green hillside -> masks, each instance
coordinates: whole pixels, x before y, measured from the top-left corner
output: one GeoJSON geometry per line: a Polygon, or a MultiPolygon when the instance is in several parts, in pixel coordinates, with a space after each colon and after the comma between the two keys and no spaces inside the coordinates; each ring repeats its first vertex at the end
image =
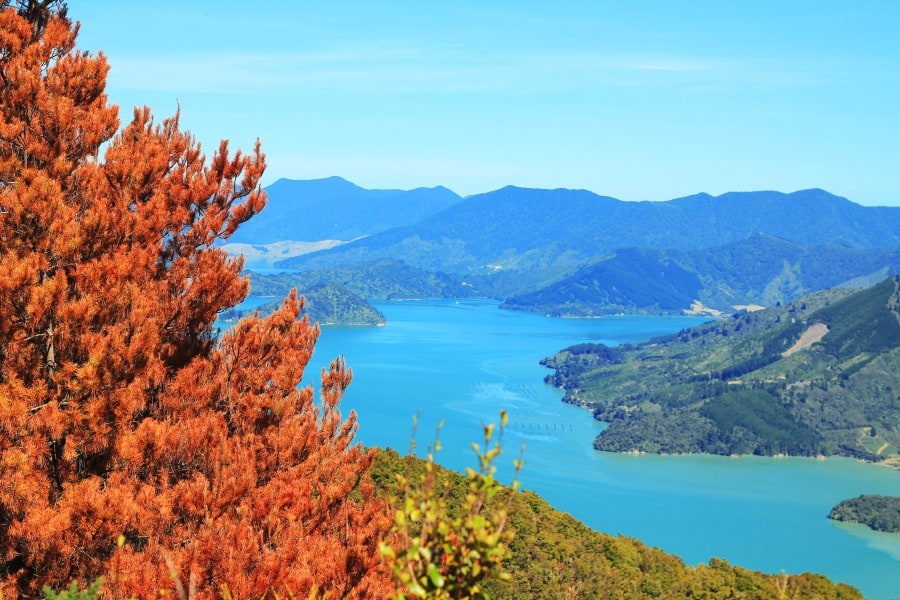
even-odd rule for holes
{"type": "Polygon", "coordinates": [[[349,264],[331,268],[306,270],[300,273],[283,273],[269,274],[250,272],[251,286],[250,295],[259,297],[284,295],[292,288],[302,289],[327,283],[337,283],[363,298],[392,299],[422,299],[475,297],[481,295],[477,289],[459,276],[430,271],[410,266],[400,260],[382,259],[361,263],[349,264]]]}
{"type": "Polygon", "coordinates": [[[226,322],[234,322],[255,312],[265,315],[272,312],[281,306],[283,299],[292,287],[297,288],[299,293],[305,300],[303,314],[308,316],[310,320],[321,324],[363,326],[384,325],[386,320],[383,314],[372,306],[366,300],[339,283],[327,282],[311,284],[305,287],[290,286],[284,290],[280,289],[266,296],[274,296],[273,300],[251,310],[232,309],[221,314],[220,319],[226,322]]]}
{"type": "Polygon", "coordinates": [[[511,297],[504,302],[504,307],[564,316],[590,316],[623,313],[681,314],[697,301],[710,308],[731,314],[735,305],[770,305],[792,301],[810,292],[850,283],[872,284],[900,271],[900,249],[864,249],[835,244],[806,247],[770,235],[758,234],[744,240],[712,248],[687,251],[637,249],[620,250],[564,278],[536,291],[511,297]]]}
{"type": "Polygon", "coordinates": [[[700,295],[702,285],[699,277],[673,261],[669,260],[659,251],[635,249],[617,251],[614,257],[581,269],[568,278],[537,291],[508,299],[501,305],[505,308],[531,310],[555,316],[592,316],[622,313],[632,314],[651,313],[680,313],[691,305],[700,295]]]}
{"type": "MultiPolygon", "coordinates": [[[[518,493],[510,497],[508,492],[492,497],[491,506],[508,506],[509,522],[515,534],[510,546],[511,555],[504,565],[512,577],[509,582],[494,580],[486,584],[491,597],[500,600],[561,600],[571,598],[605,600],[613,598],[625,600],[704,598],[742,598],[746,600],[765,600],[780,598],[831,600],[862,599],[860,592],[845,584],[835,584],[823,576],[811,574],[789,575],[771,575],[745,569],[718,559],[696,566],[688,566],[680,558],[648,546],[632,538],[611,536],[593,531],[569,515],[554,509],[536,494],[529,492],[518,493]]],[[[393,498],[401,495],[394,475],[422,470],[422,461],[402,458],[393,450],[383,450],[378,453],[371,477],[383,494],[393,498]]],[[[438,467],[438,489],[443,489],[449,503],[458,505],[468,490],[466,478],[438,467]]]]}
{"type": "Polygon", "coordinates": [[[744,312],[644,344],[610,349],[576,345],[544,360],[544,364],[556,370],[547,380],[566,389],[565,401],[593,407],[597,418],[609,423],[594,444],[601,450],[665,453],[702,452],[720,454],[804,455],[837,454],[877,461],[899,461],[900,444],[900,278],[894,277],[859,292],[836,289],[810,295],[792,303],[754,312],[744,312]]]}
{"type": "Polygon", "coordinates": [[[893,247],[862,248],[834,242],[821,244],[803,245],[770,235],[759,233],[744,240],[708,249],[694,250],[687,253],[685,267],[698,273],[704,284],[700,299],[709,306],[726,306],[754,303],[769,306],[792,301],[811,292],[848,284],[865,287],[875,284],[887,277],[900,272],[900,249],[893,247]]]}
{"type": "Polygon", "coordinates": [[[862,523],[874,530],[892,533],[900,533],[900,498],[880,495],[863,495],[856,498],[843,500],[830,511],[829,518],[840,521],[858,523],[862,523]]]}

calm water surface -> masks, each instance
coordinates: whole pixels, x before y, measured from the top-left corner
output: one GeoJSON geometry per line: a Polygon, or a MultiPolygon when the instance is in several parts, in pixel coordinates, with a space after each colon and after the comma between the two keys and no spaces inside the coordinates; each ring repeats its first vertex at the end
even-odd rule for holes
{"type": "Polygon", "coordinates": [[[699,318],[614,317],[584,320],[563,320],[498,309],[495,303],[480,301],[376,302],[390,323],[382,328],[324,328],[309,373],[315,374],[336,355],[344,355],[355,374],[342,406],[358,412],[359,438],[364,444],[391,447],[403,453],[409,447],[413,416],[419,414],[417,444],[421,449],[432,443],[438,423],[442,421],[440,463],[459,470],[476,464],[469,444],[480,440],[482,421],[496,422],[501,408],[510,413],[500,468],[502,478],[511,478],[511,463],[525,442],[523,485],[598,531],[638,538],[696,565],[717,556],[748,568],[772,573],[813,571],[857,586],[871,599],[900,598],[900,535],[878,534],[862,526],[834,524],[825,517],[837,501],[866,493],[900,495],[900,472],[844,459],[769,459],[754,457],[677,456],[673,457],[621,455],[595,452],[590,444],[602,427],[584,410],[560,403],[562,392],[542,382],[548,372],[537,361],[569,345],[586,341],[614,344],[642,340],[698,324],[699,318]]]}

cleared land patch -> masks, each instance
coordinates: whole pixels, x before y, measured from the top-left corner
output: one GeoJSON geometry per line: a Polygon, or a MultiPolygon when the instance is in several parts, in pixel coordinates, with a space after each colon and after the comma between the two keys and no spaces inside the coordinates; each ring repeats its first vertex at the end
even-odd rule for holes
{"type": "Polygon", "coordinates": [[[781,355],[787,357],[801,350],[805,349],[818,342],[829,332],[829,328],[824,323],[817,323],[808,328],[801,336],[799,340],[790,348],[781,355]]]}

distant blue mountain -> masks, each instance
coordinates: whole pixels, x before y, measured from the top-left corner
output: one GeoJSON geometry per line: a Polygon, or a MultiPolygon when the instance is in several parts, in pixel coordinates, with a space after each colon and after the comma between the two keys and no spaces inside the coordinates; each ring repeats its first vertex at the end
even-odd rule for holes
{"type": "Polygon", "coordinates": [[[420,221],[460,201],[461,197],[445,187],[423,188],[411,190],[370,190],[362,188],[339,177],[332,177],[324,179],[304,180],[281,179],[266,188],[268,200],[265,210],[241,226],[227,242],[260,245],[284,241],[351,240],[420,221]]]}
{"type": "Polygon", "coordinates": [[[615,250],[626,247],[681,250],[695,250],[737,242],[762,233],[804,246],[839,244],[852,248],[900,248],[900,208],[864,207],[816,188],[788,194],[770,191],[730,193],[715,197],[704,194],[663,202],[625,202],[581,190],[558,189],[550,190],[507,187],[484,194],[470,196],[413,224],[392,229],[340,247],[283,261],[285,267],[323,266],[385,258],[397,258],[415,266],[452,272],[482,273],[567,268],[583,265],[615,250]]]}

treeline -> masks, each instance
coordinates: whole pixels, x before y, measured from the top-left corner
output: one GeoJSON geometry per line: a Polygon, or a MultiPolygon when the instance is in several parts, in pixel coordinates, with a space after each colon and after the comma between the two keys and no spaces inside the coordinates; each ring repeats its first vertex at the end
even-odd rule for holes
{"type": "MultiPolygon", "coordinates": [[[[873,293],[863,294],[856,294],[819,310],[816,316],[831,329],[819,344],[823,352],[843,362],[850,358],[862,355],[873,357],[897,347],[900,331],[900,308],[898,308],[898,277],[887,279],[871,289],[873,293]],[[867,327],[859,327],[859,315],[867,315],[867,327]]],[[[856,361],[853,366],[853,372],[862,367],[868,361],[856,361]]]]}
{"type": "Polygon", "coordinates": [[[701,415],[710,419],[715,423],[717,430],[725,435],[724,441],[730,453],[746,454],[751,448],[753,453],[771,455],[783,453],[787,454],[809,456],[824,452],[821,436],[807,426],[794,419],[787,407],[771,394],[763,390],[740,390],[722,395],[703,405],[700,410],[701,415]],[[744,433],[752,438],[752,442],[741,449],[739,440],[735,438],[744,433]]]}
{"type": "Polygon", "coordinates": [[[900,533],[900,497],[894,497],[879,495],[862,495],[858,497],[842,501],[830,511],[829,518],[839,521],[865,524],[875,531],[894,533],[900,533]]]}
{"type": "Polygon", "coordinates": [[[660,396],[653,396],[654,402],[631,409],[620,405],[595,411],[595,417],[610,424],[594,442],[595,449],[606,451],[627,452],[633,451],[670,454],[703,453],[725,455],[739,454],[813,456],[828,453],[828,447],[820,434],[793,418],[789,410],[774,397],[764,390],[740,389],[726,393],[699,397],[690,396],[691,386],[681,386],[683,393],[672,394],[665,405],[659,403],[660,396]],[[693,404],[700,408],[688,408],[693,404]]]}

